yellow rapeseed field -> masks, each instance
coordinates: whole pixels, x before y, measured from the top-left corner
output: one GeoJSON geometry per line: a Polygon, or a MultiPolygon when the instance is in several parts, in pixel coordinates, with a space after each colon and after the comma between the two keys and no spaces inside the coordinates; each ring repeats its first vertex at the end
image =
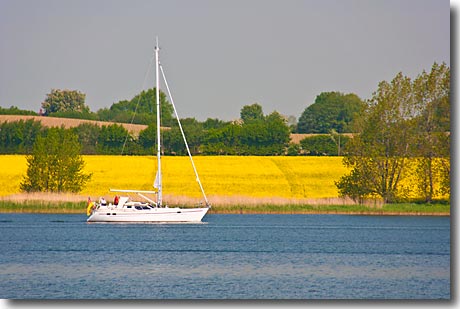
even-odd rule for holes
{"type": "Polygon", "coordinates": [[[19,187],[24,175],[26,174],[27,168],[27,164],[26,157],[22,155],[0,155],[0,196],[10,195],[19,192],[19,187]]]}
{"type": "MultiPolygon", "coordinates": [[[[196,156],[194,160],[205,191],[211,203],[219,204],[258,203],[278,204],[302,202],[311,203],[311,199],[315,199],[316,204],[321,199],[328,203],[339,197],[335,182],[348,171],[342,164],[342,157],[285,157],[235,156],[196,156]]],[[[80,194],[79,199],[83,200],[87,197],[97,198],[101,195],[112,199],[114,195],[109,189],[152,190],[157,166],[156,156],[83,156],[86,163],[84,172],[92,174],[92,178],[80,194]]],[[[169,203],[195,203],[203,200],[188,157],[179,157],[163,156],[162,160],[165,201],[169,203]]],[[[0,197],[17,196],[20,192],[19,187],[27,168],[26,157],[22,155],[0,155],[0,197]]],[[[414,176],[412,172],[404,177],[401,187],[405,196],[411,198],[417,197],[414,176]]],[[[437,194],[435,198],[446,198],[437,194]]],[[[440,185],[436,184],[436,191],[440,185]]],[[[415,165],[410,170],[415,170],[415,165]]]]}
{"type": "MultiPolygon", "coordinates": [[[[304,198],[333,198],[338,196],[337,189],[334,184],[346,171],[341,162],[342,158],[338,157],[270,157],[248,156],[243,157],[235,156],[196,156],[194,160],[200,176],[205,191],[208,196],[232,196],[259,197],[304,198]]],[[[83,156],[86,163],[85,172],[93,174],[91,180],[81,194],[95,197],[103,195],[107,196],[114,195],[109,192],[109,188],[148,190],[152,190],[157,165],[155,156],[83,156]]],[[[173,157],[163,156],[162,161],[164,194],[169,195],[174,195],[200,198],[201,194],[188,157],[173,157]]],[[[19,185],[27,169],[25,156],[19,155],[1,155],[0,160],[0,196],[9,195],[19,193],[19,185]]]]}

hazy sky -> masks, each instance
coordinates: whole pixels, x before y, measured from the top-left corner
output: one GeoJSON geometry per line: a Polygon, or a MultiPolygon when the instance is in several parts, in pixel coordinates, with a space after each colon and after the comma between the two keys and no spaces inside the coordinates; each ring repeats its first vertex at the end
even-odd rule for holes
{"type": "MultiPolygon", "coordinates": [[[[450,64],[450,3],[446,0],[298,0],[182,0],[155,1],[149,0],[55,0],[0,0],[0,106],[7,107],[14,105],[24,109],[38,111],[43,100],[52,88],[77,89],[86,94],[86,102],[93,111],[121,100],[130,99],[142,90],[144,76],[153,54],[155,36],[159,36],[161,51],[160,57],[181,118],[191,116],[203,121],[209,117],[229,120],[238,118],[241,107],[256,102],[261,104],[266,114],[276,110],[285,115],[293,115],[298,118],[303,110],[314,101],[317,95],[325,91],[353,92],[363,99],[369,98],[381,80],[390,80],[400,71],[411,77],[431,68],[433,62],[450,64]]],[[[153,87],[153,76],[149,79],[148,88],[153,87]]]]}

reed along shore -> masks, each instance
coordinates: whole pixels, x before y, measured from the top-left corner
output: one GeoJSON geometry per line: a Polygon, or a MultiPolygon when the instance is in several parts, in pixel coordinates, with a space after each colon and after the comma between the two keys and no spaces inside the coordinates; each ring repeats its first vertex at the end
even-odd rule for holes
{"type": "MultiPolygon", "coordinates": [[[[356,215],[380,215],[399,216],[403,215],[412,216],[450,216],[450,205],[446,204],[417,204],[388,204],[376,206],[362,205],[312,205],[288,204],[278,205],[274,204],[246,205],[216,205],[211,207],[208,214],[323,214],[356,215]]],[[[21,201],[23,202],[2,200],[0,203],[0,213],[32,213],[55,214],[85,214],[87,205],[86,201],[82,202],[41,201],[21,201]]]]}

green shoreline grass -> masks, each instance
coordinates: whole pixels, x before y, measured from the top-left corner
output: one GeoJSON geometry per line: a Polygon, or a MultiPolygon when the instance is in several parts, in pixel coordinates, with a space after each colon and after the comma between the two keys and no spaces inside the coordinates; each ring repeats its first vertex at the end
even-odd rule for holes
{"type": "MultiPolygon", "coordinates": [[[[361,215],[406,215],[419,216],[423,215],[432,216],[450,216],[450,204],[388,204],[380,206],[350,205],[283,205],[261,204],[259,205],[236,205],[214,206],[210,209],[209,214],[338,214],[361,215]]],[[[0,201],[0,213],[21,213],[66,214],[86,214],[86,202],[46,202],[34,201],[22,202],[0,201]]]]}

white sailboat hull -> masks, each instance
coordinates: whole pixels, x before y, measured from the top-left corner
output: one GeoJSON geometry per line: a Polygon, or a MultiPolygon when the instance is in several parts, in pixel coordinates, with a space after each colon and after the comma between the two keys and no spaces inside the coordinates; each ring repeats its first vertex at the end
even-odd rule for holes
{"type": "Polygon", "coordinates": [[[87,222],[135,222],[158,223],[169,222],[173,223],[194,222],[201,222],[202,219],[210,208],[176,208],[178,207],[170,208],[167,207],[163,208],[154,208],[141,210],[121,208],[122,209],[112,208],[112,209],[104,207],[94,210],[87,220],[87,222]]]}

